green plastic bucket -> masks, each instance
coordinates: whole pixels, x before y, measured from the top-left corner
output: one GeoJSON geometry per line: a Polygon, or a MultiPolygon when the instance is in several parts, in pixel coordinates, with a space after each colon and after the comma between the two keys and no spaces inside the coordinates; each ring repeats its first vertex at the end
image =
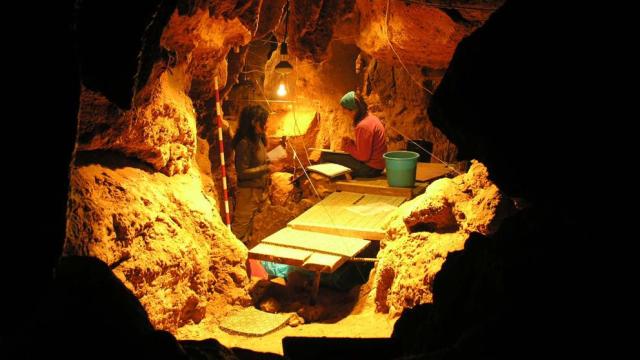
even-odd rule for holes
{"type": "Polygon", "coordinates": [[[411,151],[391,151],[384,154],[383,156],[385,160],[387,180],[390,187],[413,187],[415,183],[417,164],[420,155],[418,153],[411,151]]]}

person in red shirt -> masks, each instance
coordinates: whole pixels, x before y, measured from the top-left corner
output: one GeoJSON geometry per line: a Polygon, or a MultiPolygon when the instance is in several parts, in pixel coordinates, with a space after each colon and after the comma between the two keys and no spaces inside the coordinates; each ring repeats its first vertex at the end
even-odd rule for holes
{"type": "Polygon", "coordinates": [[[341,106],[349,111],[354,113],[355,141],[347,137],[342,137],[342,149],[349,154],[323,153],[321,160],[327,162],[337,163],[345,166],[351,168],[353,177],[363,177],[368,178],[380,176],[385,167],[385,162],[382,155],[387,151],[385,132],[384,126],[378,117],[368,112],[368,107],[361,95],[357,94],[352,90],[343,96],[340,102],[341,106]]]}

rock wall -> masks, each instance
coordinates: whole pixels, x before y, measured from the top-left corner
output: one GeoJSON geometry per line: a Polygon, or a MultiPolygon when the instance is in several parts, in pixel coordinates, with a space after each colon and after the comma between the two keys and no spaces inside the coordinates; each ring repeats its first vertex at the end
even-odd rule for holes
{"type": "Polygon", "coordinates": [[[159,56],[141,56],[140,69],[149,68],[148,76],[136,78],[147,83],[137,83],[131,109],[124,110],[105,97],[99,89],[83,88],[80,98],[78,134],[75,158],[71,168],[71,184],[67,215],[67,231],[63,253],[67,255],[84,255],[96,257],[106,262],[129,289],[139,298],[155,327],[173,332],[184,324],[200,322],[207,314],[207,305],[216,304],[215,311],[224,311],[225,306],[248,305],[250,300],[245,287],[248,283],[245,266],[247,250],[226,227],[221,219],[216,197],[220,192],[212,181],[212,173],[218,173],[219,159],[210,157],[211,148],[206,138],[199,138],[196,129],[196,112],[189,94],[193,84],[199,81],[210,85],[198,89],[211,98],[213,79],[217,74],[221,88],[226,82],[226,55],[232,47],[244,45],[252,34],[238,17],[244,11],[252,11],[253,7],[238,8],[226,2],[218,7],[185,6],[182,2],[173,12],[159,35],[159,56]]]}
{"type": "Polygon", "coordinates": [[[215,206],[215,199],[203,193],[200,173],[193,169],[184,174],[169,177],[124,159],[118,163],[114,154],[79,154],[76,166],[72,169],[67,228],[67,237],[64,248],[64,254],[94,256],[106,262],[129,289],[140,299],[155,327],[171,331],[191,321],[198,323],[205,315],[207,302],[218,300],[228,304],[248,304],[249,300],[244,287],[248,283],[244,264],[248,251],[223,224],[215,206]]]}
{"type": "Polygon", "coordinates": [[[438,128],[434,127],[429,118],[427,111],[431,96],[423,87],[431,91],[438,85],[425,77],[419,66],[407,65],[408,72],[401,66],[387,64],[363,55],[360,60],[361,64],[363,81],[362,89],[371,111],[375,114],[385,123],[388,139],[388,149],[393,150],[407,149],[408,140],[426,140],[433,144],[431,161],[436,163],[438,158],[449,163],[457,159],[457,148],[438,128]]]}
{"type": "Polygon", "coordinates": [[[466,19],[462,14],[448,11],[446,7],[439,7],[405,1],[374,1],[358,0],[357,4],[360,15],[358,46],[365,52],[388,63],[396,63],[399,57],[406,64],[417,64],[431,68],[438,69],[446,68],[459,41],[481,25],[482,21],[466,19]]]}
{"type": "Polygon", "coordinates": [[[495,231],[503,219],[510,211],[510,201],[503,196],[495,185],[489,181],[486,167],[480,163],[473,161],[469,171],[452,179],[445,178],[436,181],[429,185],[425,193],[403,204],[391,217],[386,227],[386,234],[382,242],[374,277],[376,310],[397,316],[406,308],[410,308],[420,304],[433,302],[433,281],[450,253],[463,250],[471,232],[476,232],[487,235],[495,231]]]}
{"type": "Polygon", "coordinates": [[[178,89],[187,81],[183,68],[171,73],[165,72],[159,77],[158,82],[150,85],[148,101],[128,111],[122,111],[99,94],[85,88],[81,94],[79,114],[78,141],[77,151],[114,150],[147,162],[156,170],[168,175],[187,173],[190,167],[196,144],[195,113],[190,99],[178,89]]]}

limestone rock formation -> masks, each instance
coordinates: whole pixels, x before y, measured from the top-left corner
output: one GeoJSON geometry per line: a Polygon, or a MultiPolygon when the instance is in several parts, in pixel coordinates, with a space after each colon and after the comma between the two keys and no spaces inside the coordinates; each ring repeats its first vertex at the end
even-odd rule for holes
{"type": "Polygon", "coordinates": [[[399,58],[406,64],[417,64],[437,69],[446,68],[459,41],[479,26],[481,22],[458,21],[448,14],[445,9],[414,2],[396,1],[387,2],[383,1],[374,2],[362,0],[357,2],[360,15],[360,36],[358,40],[359,47],[365,52],[388,63],[395,63],[399,58]]]}
{"type": "Polygon", "coordinates": [[[172,16],[163,33],[161,40],[161,45],[177,53],[178,63],[183,62],[187,64],[187,73],[193,77],[195,83],[199,85],[198,93],[209,98],[214,97],[215,85],[215,77],[219,76],[219,86],[223,88],[227,81],[227,64],[226,57],[230,49],[247,44],[251,38],[251,33],[236,16],[229,19],[217,16],[199,8],[194,14],[182,16],[176,11],[172,16]]]}
{"type": "Polygon", "coordinates": [[[353,13],[355,2],[354,0],[325,0],[319,1],[303,0],[291,1],[291,15],[290,22],[294,40],[293,45],[293,50],[302,60],[306,60],[314,62],[321,62],[327,59],[328,55],[327,51],[334,34],[334,29],[339,21],[345,21],[344,17],[354,17],[353,13]]]}
{"type": "Polygon", "coordinates": [[[193,169],[187,173],[170,177],[143,167],[134,167],[126,163],[104,166],[105,161],[96,161],[81,155],[77,166],[72,169],[66,240],[64,254],[94,256],[108,263],[120,279],[140,299],[155,327],[171,331],[190,322],[198,322],[204,317],[207,303],[217,298],[228,304],[248,304],[249,299],[244,287],[247,282],[244,264],[248,251],[223,224],[211,197],[204,194],[199,173],[193,169]]]}
{"type": "Polygon", "coordinates": [[[270,197],[271,203],[275,205],[284,205],[290,200],[292,196],[295,196],[294,184],[291,183],[292,177],[292,173],[282,172],[276,172],[271,175],[271,182],[269,191],[271,196],[270,197]]]}
{"type": "MultiPolygon", "coordinates": [[[[103,96],[99,89],[84,88],[81,95],[76,160],[71,169],[71,182],[64,253],[68,255],[85,255],[97,257],[109,264],[115,273],[140,300],[155,327],[173,332],[184,324],[200,322],[206,314],[207,305],[217,303],[216,311],[228,305],[247,305],[250,301],[245,287],[248,283],[245,266],[247,251],[222,222],[216,197],[220,192],[217,180],[219,162],[207,133],[199,140],[196,128],[196,114],[190,94],[194,84],[208,84],[197,89],[204,98],[212,98],[215,79],[218,75],[220,88],[226,84],[226,56],[230,49],[247,43],[252,35],[245,25],[251,22],[239,16],[245,12],[256,11],[258,2],[250,2],[237,8],[235,2],[218,2],[216,6],[179,3],[157,35],[160,56],[145,56],[142,52],[140,67],[149,73],[137,75],[137,86],[131,109],[124,111],[103,96]]],[[[148,47],[154,46],[152,30],[146,37],[148,47]]]]}
{"type": "Polygon", "coordinates": [[[165,72],[151,88],[149,102],[125,112],[120,110],[99,94],[85,88],[82,92],[80,102],[77,151],[102,150],[116,150],[126,155],[135,157],[148,163],[157,170],[169,175],[185,173],[189,170],[196,144],[195,113],[190,99],[183,93],[175,89],[174,81],[181,81],[180,77],[165,72]]]}
{"type": "Polygon", "coordinates": [[[485,235],[491,234],[508,213],[510,200],[504,198],[496,186],[489,181],[487,169],[480,163],[474,161],[468,172],[453,179],[446,178],[435,181],[426,189],[425,193],[402,205],[390,219],[386,227],[387,233],[381,244],[382,248],[378,255],[379,261],[375,270],[375,299],[377,311],[398,315],[406,308],[433,301],[432,287],[435,276],[440,270],[449,253],[462,250],[471,232],[478,232],[485,235]]]}
{"type": "Polygon", "coordinates": [[[446,161],[452,161],[457,158],[457,150],[455,145],[437,128],[430,122],[427,110],[430,99],[430,94],[425,92],[425,88],[431,91],[438,85],[434,80],[427,80],[419,66],[407,65],[407,72],[401,67],[390,65],[367,56],[360,56],[359,64],[364,81],[363,92],[369,95],[365,97],[371,111],[385,123],[388,141],[388,149],[393,150],[407,149],[409,139],[416,140],[426,140],[433,144],[432,152],[434,156],[431,161],[435,162],[439,159],[446,161]]]}

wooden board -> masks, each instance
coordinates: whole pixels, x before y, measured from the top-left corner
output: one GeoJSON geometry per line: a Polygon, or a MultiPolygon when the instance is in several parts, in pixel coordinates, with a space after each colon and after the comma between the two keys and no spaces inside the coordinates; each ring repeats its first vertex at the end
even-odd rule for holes
{"type": "Polygon", "coordinates": [[[313,254],[309,251],[282,247],[263,243],[261,243],[249,250],[249,258],[268,261],[297,266],[302,266],[305,261],[313,254]]]}
{"type": "Polygon", "coordinates": [[[308,148],[309,151],[317,151],[330,153],[343,154],[348,154],[348,152],[336,149],[332,149],[316,148],[308,148]]]}
{"type": "Polygon", "coordinates": [[[417,195],[421,194],[426,189],[427,183],[421,182],[416,182],[414,187],[389,187],[386,177],[376,178],[364,179],[360,178],[352,180],[342,181],[336,181],[337,191],[345,191],[359,193],[365,193],[381,195],[396,196],[404,197],[406,199],[411,199],[417,195]]]}
{"type": "Polygon", "coordinates": [[[330,234],[374,240],[380,240],[385,236],[381,226],[386,219],[406,198],[399,197],[369,194],[362,194],[350,192],[335,192],[330,195],[287,224],[294,229],[315,231],[330,234]]]}
{"type": "Polygon", "coordinates": [[[294,228],[284,228],[262,240],[261,244],[269,244],[305,250],[313,252],[319,252],[327,254],[332,254],[341,256],[352,257],[356,255],[366,247],[371,242],[359,238],[334,235],[293,229],[294,228]]]}
{"type": "Polygon", "coordinates": [[[334,255],[317,253],[313,253],[305,262],[302,266],[304,268],[311,271],[317,271],[329,273],[333,272],[343,264],[347,259],[347,257],[338,256],[334,255]]]}
{"type": "Polygon", "coordinates": [[[317,271],[331,273],[341,266],[349,258],[344,256],[321,253],[314,253],[309,251],[289,248],[282,246],[260,243],[249,251],[249,258],[274,262],[301,267],[311,271],[317,271]]]}
{"type": "Polygon", "coordinates": [[[416,181],[433,181],[444,176],[453,171],[453,170],[440,163],[432,163],[418,162],[416,172],[416,181]]]}

